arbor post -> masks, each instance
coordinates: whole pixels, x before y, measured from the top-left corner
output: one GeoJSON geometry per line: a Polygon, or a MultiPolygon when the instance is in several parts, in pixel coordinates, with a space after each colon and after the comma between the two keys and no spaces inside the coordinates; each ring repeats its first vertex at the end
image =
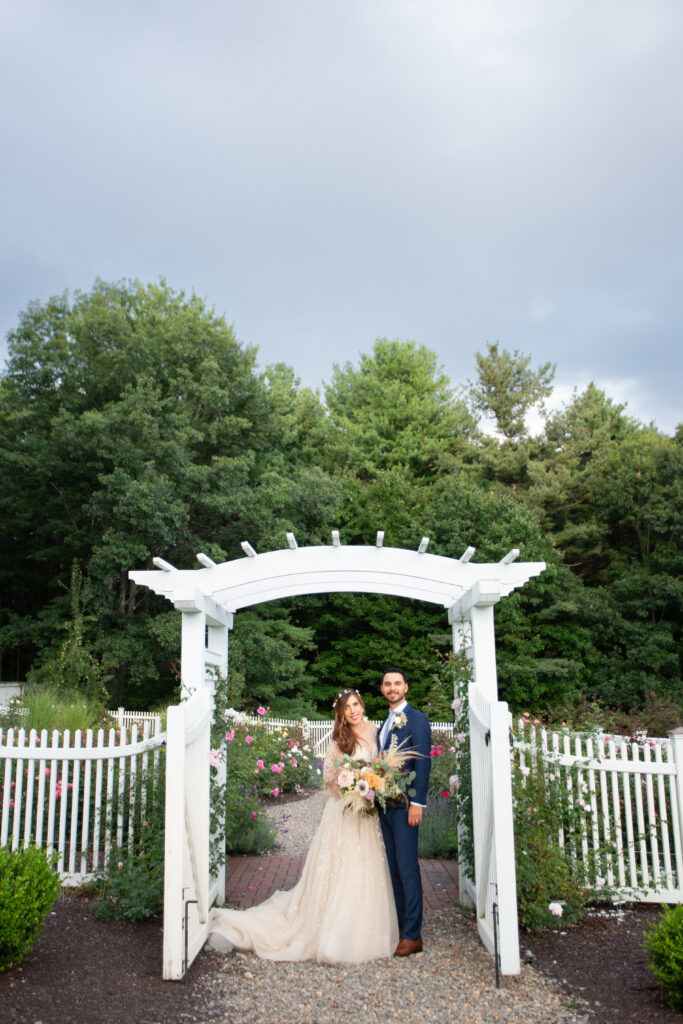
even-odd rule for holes
{"type": "Polygon", "coordinates": [[[185,699],[207,684],[205,672],[204,654],[206,647],[206,614],[200,610],[182,611],[181,671],[181,697],[185,699]]]}
{"type": "Polygon", "coordinates": [[[470,610],[470,616],[472,628],[472,646],[473,680],[488,698],[494,701],[498,700],[494,618],[494,604],[500,600],[500,589],[495,587],[473,595],[475,599],[470,610]]]}

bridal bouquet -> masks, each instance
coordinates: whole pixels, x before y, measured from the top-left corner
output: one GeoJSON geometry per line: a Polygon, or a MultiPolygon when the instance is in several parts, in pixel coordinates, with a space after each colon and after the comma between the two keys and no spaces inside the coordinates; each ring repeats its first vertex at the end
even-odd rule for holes
{"type": "Polygon", "coordinates": [[[376,813],[378,804],[384,811],[387,799],[402,799],[414,795],[415,790],[408,788],[415,777],[415,771],[407,773],[403,770],[406,762],[416,755],[412,750],[402,750],[397,743],[396,738],[392,737],[389,747],[374,760],[370,762],[355,760],[349,757],[335,760],[335,766],[340,768],[337,780],[345,810],[349,809],[356,813],[376,813]]]}

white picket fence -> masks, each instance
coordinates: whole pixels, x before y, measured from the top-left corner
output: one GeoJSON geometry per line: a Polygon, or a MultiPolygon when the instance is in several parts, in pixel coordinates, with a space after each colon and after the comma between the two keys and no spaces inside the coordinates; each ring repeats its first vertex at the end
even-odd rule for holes
{"type": "Polygon", "coordinates": [[[53,731],[0,730],[0,844],[16,849],[33,845],[58,854],[58,869],[64,885],[79,885],[89,880],[109,863],[112,850],[131,847],[140,822],[145,820],[145,811],[159,795],[155,788],[159,775],[161,748],[165,741],[159,720],[125,728],[70,733],[53,731]],[[139,771],[146,782],[136,786],[139,771]]]}
{"type": "MultiPolygon", "coordinates": [[[[557,841],[586,866],[589,881],[598,888],[604,883],[616,897],[649,902],[683,902],[683,730],[676,730],[667,738],[640,743],[617,737],[590,738],[544,730],[519,720],[516,747],[521,768],[543,769],[546,788],[555,785],[566,813],[557,841]]],[[[58,868],[64,884],[80,885],[108,864],[113,849],[131,846],[147,805],[158,796],[154,789],[165,741],[160,715],[119,710],[112,713],[123,727],[73,734],[0,729],[0,844],[16,849],[32,844],[58,854],[58,868]],[[144,788],[136,785],[139,773],[148,780],[144,788]]],[[[318,756],[323,756],[332,732],[333,721],[252,718],[268,727],[300,728],[318,756]]],[[[455,732],[452,723],[432,723],[433,734],[447,739],[455,732]]]]}
{"type": "Polygon", "coordinates": [[[644,902],[683,902],[683,730],[676,730],[666,739],[645,739],[639,742],[621,737],[590,737],[547,731],[521,720],[518,724],[520,771],[543,770],[546,793],[553,787],[563,809],[563,821],[558,834],[558,845],[569,850],[573,860],[582,862],[589,883],[598,889],[607,885],[614,896],[644,902]]]}
{"type": "Polygon", "coordinates": [[[160,714],[156,712],[149,712],[131,711],[120,707],[117,709],[108,711],[107,714],[116,724],[119,729],[130,728],[135,725],[143,726],[146,721],[152,723],[152,731],[155,733],[161,731],[161,725],[162,719],[160,714]]]}
{"type": "MultiPolygon", "coordinates": [[[[256,716],[245,716],[250,723],[262,723],[266,728],[283,727],[301,729],[305,737],[311,744],[314,756],[324,757],[332,735],[334,720],[330,719],[310,721],[306,719],[260,718],[256,716]]],[[[450,722],[431,722],[433,740],[437,735],[450,738],[454,735],[454,725],[450,722]]],[[[373,723],[379,728],[384,720],[378,720],[373,723]]]]}

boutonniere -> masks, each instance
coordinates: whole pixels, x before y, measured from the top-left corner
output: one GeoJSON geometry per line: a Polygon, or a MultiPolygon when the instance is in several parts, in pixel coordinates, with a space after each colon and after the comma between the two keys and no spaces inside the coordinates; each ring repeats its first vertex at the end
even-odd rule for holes
{"type": "Polygon", "coordinates": [[[394,716],[391,727],[391,731],[404,728],[407,724],[407,717],[404,711],[394,716]]]}

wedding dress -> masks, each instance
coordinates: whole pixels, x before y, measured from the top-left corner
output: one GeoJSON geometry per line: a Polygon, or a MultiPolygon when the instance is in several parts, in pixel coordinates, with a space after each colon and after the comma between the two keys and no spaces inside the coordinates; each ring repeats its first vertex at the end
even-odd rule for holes
{"type": "MultiPolygon", "coordinates": [[[[334,759],[343,757],[333,741],[324,757],[323,778],[328,794],[321,820],[310,846],[300,879],[292,890],[276,892],[262,904],[245,910],[217,908],[211,912],[209,944],[226,953],[233,949],[252,950],[260,957],[275,960],[314,960],[330,963],[356,963],[392,955],[398,942],[398,926],[390,876],[377,814],[355,813],[344,809],[338,797],[331,791],[340,769],[334,765],[334,759]]],[[[364,745],[356,748],[354,759],[371,761],[376,752],[364,745]]]]}

